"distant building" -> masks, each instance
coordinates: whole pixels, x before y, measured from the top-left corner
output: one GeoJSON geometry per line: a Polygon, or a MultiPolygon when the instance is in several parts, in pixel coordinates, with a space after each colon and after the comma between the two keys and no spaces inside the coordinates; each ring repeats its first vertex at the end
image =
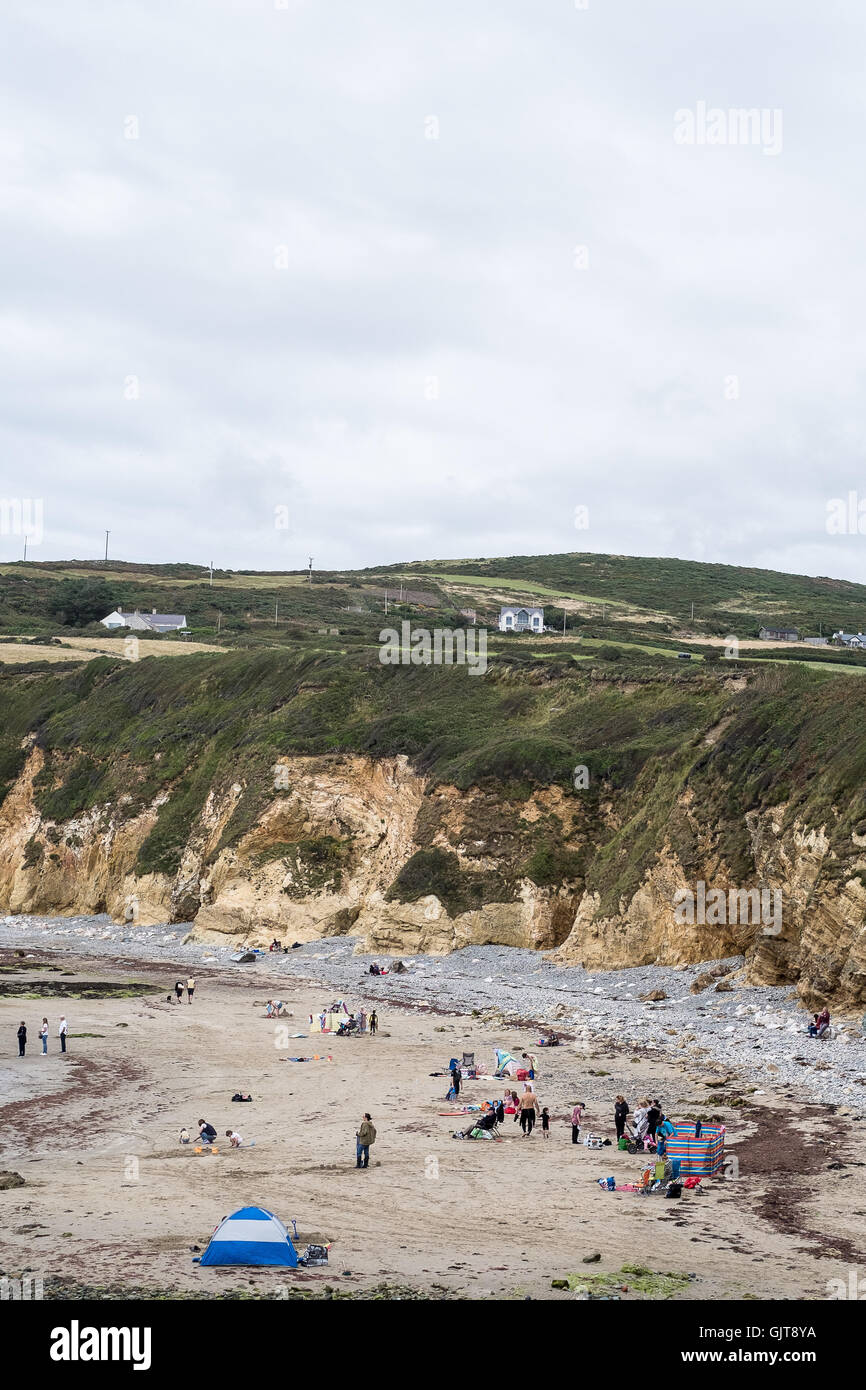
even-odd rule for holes
{"type": "Polygon", "coordinates": [[[118,608],[101,620],[102,625],[110,629],[128,628],[133,630],[163,633],[173,632],[186,629],[187,625],[185,615],[173,614],[158,614],[155,608],[149,613],[142,613],[138,609],[127,613],[118,608]]]}
{"type": "Polygon", "coordinates": [[[498,625],[500,632],[533,632],[542,633],[544,625],[543,607],[526,607],[517,605],[501,606],[498,625]]]}
{"type": "Polygon", "coordinates": [[[467,618],[473,625],[476,624],[476,610],[473,608],[461,608],[459,611],[460,616],[467,618]]]}
{"type": "Polygon", "coordinates": [[[797,629],[789,628],[761,627],[759,634],[760,640],[771,641],[796,642],[799,640],[797,629]]]}
{"type": "Polygon", "coordinates": [[[802,639],[804,643],[814,646],[824,646],[828,644],[828,638],[821,636],[817,637],[806,637],[802,639]]]}
{"type": "Polygon", "coordinates": [[[851,634],[840,631],[833,634],[833,640],[848,648],[866,648],[866,637],[863,633],[851,634]]]}

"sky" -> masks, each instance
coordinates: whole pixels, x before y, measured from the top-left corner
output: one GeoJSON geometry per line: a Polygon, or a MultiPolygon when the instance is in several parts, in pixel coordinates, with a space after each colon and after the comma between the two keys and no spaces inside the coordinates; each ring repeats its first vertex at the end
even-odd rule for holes
{"type": "Polygon", "coordinates": [[[0,68],[0,503],[0,559],[38,559],[101,557],[108,528],[113,558],[151,562],[187,561],[233,568],[346,568],[424,559],[579,551],[680,557],[866,580],[863,183],[865,8],[856,3],[640,0],[162,0],[33,4],[7,0],[0,68]]]}

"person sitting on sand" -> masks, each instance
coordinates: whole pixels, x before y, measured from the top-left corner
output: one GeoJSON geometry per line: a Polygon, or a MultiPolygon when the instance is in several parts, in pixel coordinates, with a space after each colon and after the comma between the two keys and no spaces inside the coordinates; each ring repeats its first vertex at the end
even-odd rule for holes
{"type": "Polygon", "coordinates": [[[824,1009],[818,1014],[814,1016],[814,1024],[810,1025],[809,1032],[811,1036],[823,1037],[829,1029],[830,1023],[830,1015],[829,1010],[825,1004],[824,1009]]]}
{"type": "Polygon", "coordinates": [[[243,1142],[241,1137],[237,1132],[227,1128],[225,1132],[226,1137],[230,1138],[230,1144],[232,1148],[239,1148],[243,1142]]]}
{"type": "Polygon", "coordinates": [[[190,1134],[188,1128],[184,1126],[180,1131],[179,1140],[180,1144],[190,1144],[190,1134]]]}
{"type": "Polygon", "coordinates": [[[199,1119],[200,1131],[198,1137],[204,1144],[212,1145],[217,1137],[217,1133],[214,1127],[210,1123],[203,1119],[199,1119]]]}

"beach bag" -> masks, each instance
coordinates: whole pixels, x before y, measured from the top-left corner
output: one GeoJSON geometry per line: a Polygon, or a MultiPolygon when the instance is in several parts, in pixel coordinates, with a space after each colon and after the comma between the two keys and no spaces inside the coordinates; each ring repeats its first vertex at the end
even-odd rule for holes
{"type": "Polygon", "coordinates": [[[516,1079],[519,1081],[524,1081],[528,1080],[529,1075],[528,1070],[524,1068],[519,1068],[516,1074],[516,1079]]]}
{"type": "Polygon", "coordinates": [[[666,1198],[678,1198],[681,1196],[682,1188],[682,1184],[678,1182],[671,1182],[668,1186],[667,1190],[665,1194],[666,1198]]]}
{"type": "Polygon", "coordinates": [[[628,1141],[623,1135],[618,1141],[617,1148],[621,1151],[626,1151],[628,1147],[628,1141]]]}

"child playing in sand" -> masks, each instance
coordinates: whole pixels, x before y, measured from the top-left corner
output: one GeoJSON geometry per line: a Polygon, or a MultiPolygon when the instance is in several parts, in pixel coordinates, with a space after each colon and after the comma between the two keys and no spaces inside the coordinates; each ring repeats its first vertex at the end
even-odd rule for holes
{"type": "Polygon", "coordinates": [[[185,1126],[180,1130],[179,1141],[182,1144],[190,1144],[190,1135],[189,1131],[185,1126]]]}
{"type": "Polygon", "coordinates": [[[545,1140],[549,1140],[550,1136],[550,1127],[549,1122],[550,1120],[548,1107],[544,1107],[541,1112],[541,1125],[543,1137],[545,1140]]]}
{"type": "Polygon", "coordinates": [[[243,1141],[240,1135],[235,1131],[228,1129],[225,1131],[226,1137],[230,1138],[230,1144],[232,1148],[236,1148],[240,1147],[243,1141]]]}

